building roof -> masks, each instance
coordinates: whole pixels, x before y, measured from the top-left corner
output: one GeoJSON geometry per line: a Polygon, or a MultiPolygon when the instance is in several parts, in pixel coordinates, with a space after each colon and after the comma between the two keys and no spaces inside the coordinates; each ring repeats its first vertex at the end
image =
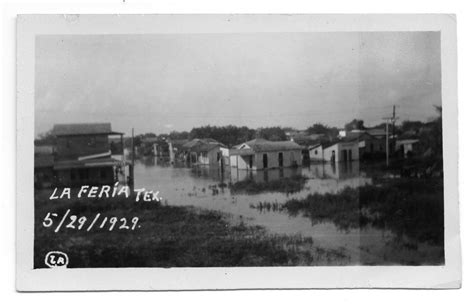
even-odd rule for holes
{"type": "Polygon", "coordinates": [[[101,135],[105,134],[109,135],[118,134],[122,134],[124,133],[114,132],[111,129],[111,123],[81,123],[79,124],[55,124],[52,131],[53,135],[58,136],[86,135],[101,135]]]}
{"type": "Polygon", "coordinates": [[[412,139],[407,138],[405,139],[397,139],[396,142],[397,145],[402,144],[409,144],[418,143],[419,141],[418,139],[410,138],[412,139]]]}
{"type": "Polygon", "coordinates": [[[219,142],[213,139],[209,138],[197,139],[197,138],[190,141],[189,141],[182,145],[185,149],[192,151],[197,152],[209,151],[218,146],[219,147],[226,147],[226,146],[219,142]]]}
{"type": "Polygon", "coordinates": [[[234,147],[230,154],[236,154],[245,153],[250,154],[253,152],[262,152],[279,151],[298,150],[302,150],[303,147],[292,141],[271,141],[263,139],[255,139],[246,142],[234,147]]]}
{"type": "Polygon", "coordinates": [[[54,169],[57,170],[77,168],[105,167],[123,165],[123,162],[116,159],[109,157],[104,158],[100,158],[87,160],[76,160],[58,161],[54,163],[54,169]]]}
{"type": "Polygon", "coordinates": [[[361,131],[362,132],[350,132],[344,137],[340,139],[344,141],[344,142],[348,142],[365,140],[370,139],[376,139],[376,137],[366,132],[361,131]]]}
{"type": "Polygon", "coordinates": [[[373,136],[377,136],[376,137],[380,136],[384,136],[386,135],[386,131],[383,129],[367,129],[366,132],[367,133],[373,136]]]}
{"type": "Polygon", "coordinates": [[[325,142],[319,143],[321,144],[314,145],[310,147],[312,149],[321,146],[325,149],[332,146],[340,143],[347,144],[349,143],[358,144],[359,138],[351,138],[345,137],[343,138],[331,141],[325,142]]]}

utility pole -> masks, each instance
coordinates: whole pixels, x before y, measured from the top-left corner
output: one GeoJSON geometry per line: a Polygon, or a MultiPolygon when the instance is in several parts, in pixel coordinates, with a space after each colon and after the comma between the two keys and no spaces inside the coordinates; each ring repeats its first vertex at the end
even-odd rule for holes
{"type": "Polygon", "coordinates": [[[395,129],[395,121],[399,118],[397,117],[396,116],[396,107],[397,106],[393,105],[393,110],[392,117],[386,117],[382,119],[386,121],[386,166],[389,166],[389,153],[390,149],[389,134],[389,121],[391,122],[392,128],[392,136],[394,135],[395,129]]]}
{"type": "Polygon", "coordinates": [[[134,190],[134,165],[135,153],[134,134],[134,128],[132,128],[131,148],[132,152],[131,153],[131,161],[129,177],[129,187],[131,192],[130,193],[132,194],[134,190]]]}
{"type": "Polygon", "coordinates": [[[382,119],[386,120],[386,166],[389,166],[389,130],[388,126],[389,120],[391,118],[384,118],[382,119]]]}
{"type": "Polygon", "coordinates": [[[392,121],[392,135],[394,135],[395,131],[396,111],[396,107],[397,106],[393,105],[392,121]]]}

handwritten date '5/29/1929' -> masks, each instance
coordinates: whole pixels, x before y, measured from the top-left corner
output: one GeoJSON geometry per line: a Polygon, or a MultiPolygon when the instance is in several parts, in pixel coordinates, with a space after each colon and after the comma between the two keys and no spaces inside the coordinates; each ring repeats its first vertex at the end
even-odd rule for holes
{"type": "MultiPolygon", "coordinates": [[[[42,224],[46,228],[54,228],[55,234],[62,229],[84,230],[88,232],[94,229],[113,231],[114,229],[119,230],[135,230],[140,227],[138,216],[130,217],[102,216],[99,212],[93,217],[79,216],[71,213],[70,208],[63,214],[52,212],[48,212],[44,218],[42,224]]],[[[77,192],[73,189],[66,187],[60,191],[56,187],[49,198],[51,200],[65,199],[68,200],[72,197],[70,196],[79,198],[83,197],[92,198],[110,198],[124,196],[128,198],[133,195],[131,189],[127,186],[119,186],[117,182],[114,186],[93,186],[85,185],[81,186],[77,192]]],[[[163,200],[159,195],[159,191],[148,191],[143,188],[133,190],[135,202],[154,202],[159,203],[163,200]]]]}
{"type": "Polygon", "coordinates": [[[126,218],[124,217],[120,218],[115,216],[110,217],[106,216],[102,216],[98,212],[93,219],[82,216],[72,215],[69,208],[61,217],[56,213],[48,212],[42,223],[45,228],[54,228],[55,233],[59,232],[62,228],[67,229],[80,230],[78,231],[84,230],[88,232],[95,228],[100,230],[102,229],[110,231],[117,230],[134,230],[141,227],[139,224],[139,217],[126,218]]]}

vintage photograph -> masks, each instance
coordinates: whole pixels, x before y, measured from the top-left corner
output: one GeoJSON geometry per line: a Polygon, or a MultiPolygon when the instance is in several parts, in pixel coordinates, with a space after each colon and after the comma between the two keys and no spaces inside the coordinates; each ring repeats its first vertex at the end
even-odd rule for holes
{"type": "Polygon", "coordinates": [[[36,35],[34,48],[34,269],[66,265],[70,268],[333,266],[436,266],[445,265],[442,77],[440,31],[382,31],[378,32],[336,32],[54,35],[36,35]]]}

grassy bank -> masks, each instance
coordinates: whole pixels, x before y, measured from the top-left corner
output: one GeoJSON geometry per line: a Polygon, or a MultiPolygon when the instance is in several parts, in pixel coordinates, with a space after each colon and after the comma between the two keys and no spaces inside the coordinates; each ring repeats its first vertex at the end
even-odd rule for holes
{"type": "Polygon", "coordinates": [[[265,182],[257,182],[251,179],[240,181],[234,183],[229,185],[230,191],[235,194],[241,193],[250,194],[255,194],[263,192],[278,192],[285,193],[289,194],[301,191],[304,187],[308,178],[304,176],[300,175],[296,175],[288,178],[283,178],[276,180],[265,182]]]}
{"type": "Polygon", "coordinates": [[[286,209],[291,214],[303,213],[315,222],[329,221],[333,222],[342,229],[361,228],[367,225],[390,230],[399,236],[407,236],[419,242],[424,242],[437,245],[442,245],[444,241],[444,233],[443,186],[442,179],[397,179],[383,181],[376,185],[368,185],[357,188],[347,188],[336,194],[312,194],[301,200],[292,199],[282,205],[282,209],[286,209]]]}
{"type": "Polygon", "coordinates": [[[341,258],[341,254],[319,248],[312,248],[312,239],[296,236],[283,236],[271,235],[259,226],[249,226],[240,221],[230,223],[226,216],[214,211],[199,210],[189,207],[166,206],[143,202],[133,203],[122,198],[108,199],[77,199],[49,201],[45,192],[38,192],[35,197],[35,268],[45,267],[44,260],[46,253],[52,250],[61,251],[69,254],[69,268],[90,267],[161,267],[266,266],[311,265],[318,261],[330,262],[341,258]],[[47,212],[54,212],[61,216],[68,208],[72,214],[93,219],[98,212],[103,216],[132,217],[136,216],[140,218],[139,225],[134,231],[115,229],[111,231],[95,228],[90,231],[73,229],[63,227],[56,234],[53,227],[46,228],[41,224],[47,212]]]}

